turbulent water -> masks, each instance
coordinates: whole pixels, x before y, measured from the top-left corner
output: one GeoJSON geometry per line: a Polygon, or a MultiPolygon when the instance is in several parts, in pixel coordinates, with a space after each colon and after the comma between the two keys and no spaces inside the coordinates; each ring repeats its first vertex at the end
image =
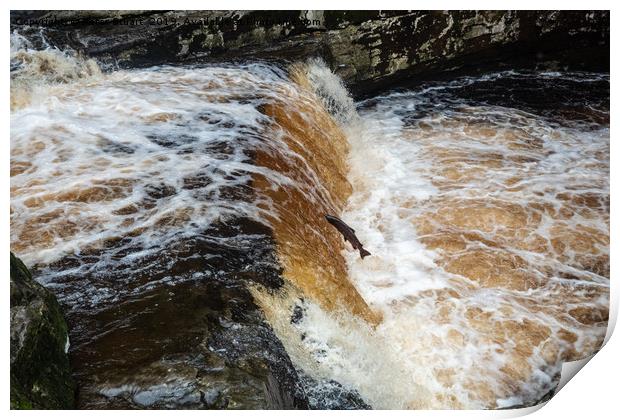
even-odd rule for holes
{"type": "MultiPolygon", "coordinates": [[[[300,375],[311,379],[304,391],[318,408],[327,407],[327,383],[355,391],[374,408],[493,408],[533,403],[555,388],[563,361],[579,359],[598,350],[606,333],[609,299],[609,75],[586,73],[504,72],[427,85],[354,103],[337,77],[318,61],[285,66],[263,63],[153,68],[102,74],[93,62],[51,48],[35,52],[23,38],[12,36],[11,135],[11,247],[61,299],[71,326],[71,354],[83,408],[104,407],[121,394],[138,406],[154,406],[158,401],[205,402],[197,372],[207,362],[197,356],[188,361],[202,326],[195,320],[212,305],[214,289],[228,301],[242,300],[241,288],[248,289],[300,375]],[[372,254],[363,260],[322,217],[327,213],[341,215],[372,254]]],[[[222,325],[223,329],[240,330],[240,323],[222,325]]]]}

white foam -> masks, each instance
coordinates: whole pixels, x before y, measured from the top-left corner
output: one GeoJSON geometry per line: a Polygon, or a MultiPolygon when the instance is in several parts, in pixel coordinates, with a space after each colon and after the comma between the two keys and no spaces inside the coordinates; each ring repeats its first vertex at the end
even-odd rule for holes
{"type": "MultiPolygon", "coordinates": [[[[81,232],[65,237],[58,235],[47,247],[35,246],[21,253],[27,264],[46,263],[109,238],[122,237],[137,229],[146,230],[139,238],[145,248],[161,242],[162,233],[190,235],[217,221],[232,217],[245,216],[266,223],[264,216],[270,204],[264,197],[257,197],[255,202],[223,195],[219,192],[226,188],[238,188],[250,181],[253,174],[262,174],[275,188],[294,182],[285,175],[250,163],[249,152],[259,147],[271,147],[285,157],[292,154],[279,136],[282,132],[265,133],[269,119],[257,108],[268,99],[292,91],[284,75],[267,66],[251,65],[237,68],[212,67],[199,69],[160,68],[129,72],[116,72],[96,81],[78,81],[55,91],[38,103],[11,113],[12,161],[31,165],[28,170],[12,177],[12,242],[18,242],[22,231],[30,222],[55,211],[74,213],[61,219],[71,221],[81,232]],[[110,191],[111,199],[94,199],[90,202],[65,201],[56,197],[82,189],[94,188],[102,186],[110,191]],[[170,196],[157,199],[157,205],[148,209],[142,205],[155,188],[170,188],[170,196]],[[185,188],[185,182],[192,177],[202,178],[202,184],[195,188],[185,188]],[[186,222],[160,224],[162,219],[175,215],[186,222]],[[45,200],[45,206],[28,206],[28,200],[45,200]],[[137,206],[137,210],[127,213],[120,209],[137,206]],[[35,141],[41,150],[32,149],[35,141]]],[[[315,195],[314,200],[325,199],[315,195]]]]}
{"type": "MultiPolygon", "coordinates": [[[[294,361],[309,371],[334,379],[356,390],[375,408],[483,408],[495,404],[500,407],[533,402],[555,386],[561,365],[560,360],[550,361],[542,356],[547,344],[565,345],[554,336],[561,328],[578,336],[575,349],[586,352],[606,333],[603,327],[579,325],[545,311],[535,312],[518,299],[525,298],[550,304],[563,302],[567,310],[588,303],[590,298],[576,289],[568,306],[554,286],[568,282],[574,287],[598,285],[603,291],[592,304],[604,308],[609,304],[604,291],[609,279],[577,267],[568,253],[557,258],[517,249],[510,249],[534,267],[550,266],[557,271],[574,273],[577,279],[545,278],[546,288],[525,291],[472,287],[469,279],[456,280],[435,263],[436,254],[421,243],[412,220],[431,208],[436,197],[505,200],[525,204],[535,196],[560,208],[555,195],[566,191],[604,193],[609,191],[608,158],[609,131],[604,125],[594,129],[578,124],[559,126],[543,117],[513,109],[493,106],[468,108],[466,104],[454,103],[438,112],[430,112],[416,120],[432,126],[431,134],[405,124],[404,119],[436,97],[446,87],[432,86],[372,99],[347,126],[351,148],[349,179],[355,189],[342,218],[356,229],[357,236],[372,255],[363,259],[349,247],[343,252],[349,268],[350,278],[368,303],[384,313],[384,321],[374,330],[329,316],[315,306],[307,305],[305,318],[297,327],[306,338],[289,351],[294,361]],[[476,154],[500,154],[509,160],[517,155],[536,158],[534,163],[491,169],[457,190],[439,191],[433,184],[435,163],[426,152],[429,145],[455,150],[472,150],[469,158],[476,159],[476,154]],[[502,369],[506,366],[522,369],[510,356],[518,344],[509,337],[504,345],[493,340],[494,331],[484,332],[465,315],[474,308],[491,313],[491,322],[536,323],[552,329],[551,338],[530,349],[533,354],[526,360],[532,373],[523,381],[512,380],[502,369]],[[514,150],[501,141],[504,131],[521,130],[530,138],[542,140],[540,151],[514,150]],[[486,139],[466,131],[469,124],[485,124],[499,131],[496,139],[486,139]],[[527,170],[523,193],[511,194],[506,191],[506,181],[527,170]],[[448,297],[441,305],[437,298],[442,289],[458,292],[458,297],[448,297]],[[486,386],[495,400],[476,388],[476,383],[486,386]],[[318,362],[318,369],[304,358],[303,354],[318,362]],[[442,379],[443,372],[450,372],[448,381],[442,379]]],[[[608,220],[598,217],[585,217],[578,213],[569,220],[569,226],[587,226],[602,232],[608,231],[608,220]]],[[[544,215],[535,234],[549,238],[549,229],[556,221],[544,215]]],[[[566,80],[584,81],[599,80],[596,76],[563,75],[566,80]]],[[[476,83],[473,78],[450,83],[449,88],[476,83]]],[[[507,74],[495,74],[480,79],[494,80],[507,74]]],[[[600,252],[608,255],[608,247],[603,247],[600,252]]],[[[558,75],[541,75],[553,79],[558,75]]]]}

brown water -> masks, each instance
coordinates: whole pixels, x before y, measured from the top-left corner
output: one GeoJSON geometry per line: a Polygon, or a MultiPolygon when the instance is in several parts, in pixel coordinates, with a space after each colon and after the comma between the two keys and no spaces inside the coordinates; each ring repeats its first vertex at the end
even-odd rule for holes
{"type": "MultiPolygon", "coordinates": [[[[608,76],[595,74],[504,73],[427,86],[354,104],[338,79],[317,61],[284,68],[262,63],[203,67],[165,67],[101,74],[84,61],[57,51],[33,52],[17,44],[13,59],[22,63],[12,79],[11,161],[11,249],[36,270],[37,278],[55,292],[66,309],[71,331],[71,356],[81,390],[80,405],[85,408],[119,406],[170,407],[200,403],[199,392],[237,380],[200,372],[213,363],[194,351],[219,341],[213,337],[201,345],[206,325],[197,319],[215,317],[234,301],[235,326],[226,320],[221,331],[242,331],[244,311],[261,322],[249,292],[271,326],[257,335],[269,341],[280,339],[297,371],[323,382],[333,380],[354,391],[375,408],[490,408],[535,401],[556,385],[562,361],[582,358],[599,348],[606,331],[609,300],[609,147],[608,76]],[[324,213],[341,214],[373,255],[362,261],[323,218],[324,213]]],[[[232,405],[261,407],[241,392],[232,405]]],[[[234,340],[221,351],[234,353],[234,340]]]]}

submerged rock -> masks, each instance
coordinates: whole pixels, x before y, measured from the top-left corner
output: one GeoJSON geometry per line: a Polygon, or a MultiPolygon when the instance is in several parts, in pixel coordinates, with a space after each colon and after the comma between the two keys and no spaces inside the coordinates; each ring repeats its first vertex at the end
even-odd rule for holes
{"type": "Polygon", "coordinates": [[[71,409],[74,405],[74,387],[67,354],[68,342],[67,326],[55,296],[33,280],[29,271],[20,259],[10,253],[10,305],[11,309],[10,346],[10,401],[11,409],[71,409]]]}

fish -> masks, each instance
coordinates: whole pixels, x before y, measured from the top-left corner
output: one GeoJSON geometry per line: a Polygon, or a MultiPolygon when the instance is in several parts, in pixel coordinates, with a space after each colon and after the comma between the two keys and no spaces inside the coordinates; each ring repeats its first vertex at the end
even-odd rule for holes
{"type": "Polygon", "coordinates": [[[349,226],[347,224],[337,217],[332,215],[326,214],[325,217],[328,222],[332,225],[343,235],[344,239],[352,245],[354,249],[359,250],[360,256],[363,260],[367,256],[371,255],[371,253],[364,249],[362,244],[359,240],[355,234],[355,230],[349,226]]]}

